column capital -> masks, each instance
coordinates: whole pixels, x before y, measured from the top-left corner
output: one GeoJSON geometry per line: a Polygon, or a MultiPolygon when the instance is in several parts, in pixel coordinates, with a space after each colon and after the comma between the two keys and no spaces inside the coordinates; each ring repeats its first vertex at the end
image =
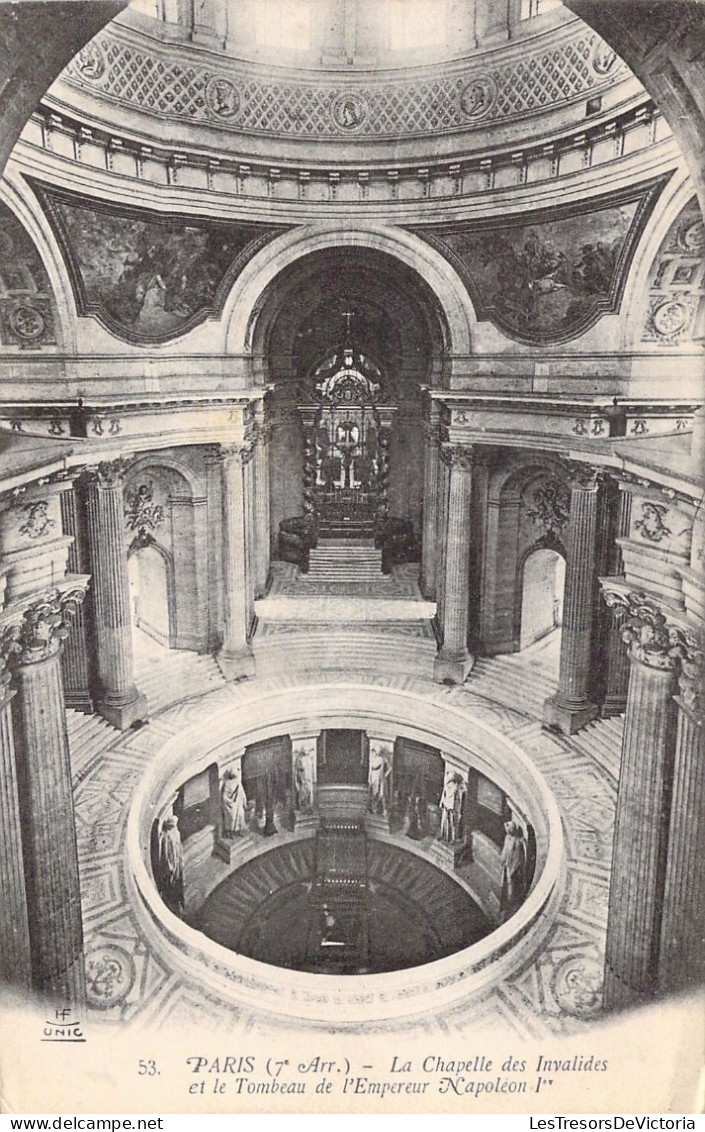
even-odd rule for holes
{"type": "Polygon", "coordinates": [[[85,596],[85,586],[81,585],[62,591],[50,591],[42,595],[23,611],[21,619],[5,627],[0,638],[0,686],[7,683],[6,670],[9,664],[26,664],[46,660],[58,651],[62,642],[68,635],[70,622],[76,614],[85,596]]]}
{"type": "Polygon", "coordinates": [[[669,622],[657,603],[644,593],[603,587],[603,595],[606,603],[614,612],[620,626],[622,637],[629,647],[630,658],[639,662],[649,668],[673,671],[683,657],[690,655],[690,643],[688,635],[682,628],[669,622]]]}
{"type": "Polygon", "coordinates": [[[116,487],[121,484],[136,458],[137,457],[120,457],[107,461],[100,461],[94,465],[86,466],[81,475],[89,485],[95,485],[103,489],[116,487]]]}
{"type": "Polygon", "coordinates": [[[252,460],[254,452],[254,444],[249,442],[241,442],[237,443],[228,443],[220,444],[221,460],[238,460],[243,468],[252,460]]]}
{"type": "Polygon", "coordinates": [[[475,452],[474,447],[444,443],[440,447],[440,456],[443,463],[452,468],[456,467],[460,470],[466,472],[471,471],[473,467],[475,452]]]}
{"type": "Polygon", "coordinates": [[[562,460],[561,463],[567,474],[569,488],[574,489],[596,491],[605,477],[605,472],[603,468],[573,460],[562,460]]]}

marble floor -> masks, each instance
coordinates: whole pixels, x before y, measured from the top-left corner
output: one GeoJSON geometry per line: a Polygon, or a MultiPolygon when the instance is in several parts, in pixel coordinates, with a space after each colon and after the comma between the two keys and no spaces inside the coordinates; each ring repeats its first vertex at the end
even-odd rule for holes
{"type": "MultiPolygon", "coordinates": [[[[356,674],[356,681],[405,690],[431,703],[467,711],[469,720],[480,719],[519,744],[546,777],[558,802],[566,834],[567,872],[563,901],[548,938],[528,966],[485,991],[431,1015],[370,1025],[369,1032],[472,1034],[494,1031],[499,1026],[521,1038],[556,1037],[583,1032],[599,1014],[618,757],[619,727],[605,720],[604,743],[613,749],[610,758],[596,759],[584,744],[542,731],[536,705],[517,706],[510,676],[539,672],[541,648],[532,657],[500,658],[511,667],[506,690],[491,664],[460,687],[446,687],[416,676],[356,674]]],[[[148,1027],[192,1026],[237,1032],[254,1028],[263,1035],[287,1031],[344,1031],[347,1026],[287,1020],[245,1007],[237,1010],[197,983],[169,969],[149,943],[131,907],[127,893],[124,852],[125,830],[130,802],[147,763],[164,741],[187,725],[207,724],[211,714],[222,706],[244,704],[283,687],[294,689],[311,681],[336,683],[341,673],[317,671],[262,676],[223,686],[162,709],[140,730],[100,735],[102,750],[75,767],[75,796],[82,892],[90,1018],[93,1024],[148,1027]]],[[[546,668],[555,664],[555,645],[544,645],[546,668]]]]}

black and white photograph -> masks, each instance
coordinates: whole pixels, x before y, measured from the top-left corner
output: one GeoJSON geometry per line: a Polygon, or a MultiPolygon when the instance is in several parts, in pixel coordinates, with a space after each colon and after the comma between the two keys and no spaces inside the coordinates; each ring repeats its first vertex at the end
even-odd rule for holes
{"type": "Polygon", "coordinates": [[[5,1113],[699,1113],[705,1050],[705,704],[703,693],[705,390],[705,0],[0,0],[0,1075],[5,1113]]]}

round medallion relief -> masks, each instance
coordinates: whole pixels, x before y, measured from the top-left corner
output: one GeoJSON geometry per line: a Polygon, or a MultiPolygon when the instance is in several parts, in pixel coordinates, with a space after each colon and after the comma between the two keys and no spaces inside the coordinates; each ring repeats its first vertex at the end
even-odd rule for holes
{"type": "Polygon", "coordinates": [[[698,219],[685,227],[679,232],[679,241],[684,249],[692,253],[700,253],[705,246],[705,225],[702,220],[698,219]]]}
{"type": "Polygon", "coordinates": [[[362,127],[368,115],[368,107],[365,99],[357,93],[341,93],[334,101],[331,109],[331,113],[334,124],[339,128],[346,131],[353,131],[362,127]]]}
{"type": "Polygon", "coordinates": [[[206,84],[205,93],[206,102],[210,112],[221,119],[233,117],[238,111],[240,107],[240,95],[235,85],[228,79],[222,76],[211,76],[206,84]]]}
{"type": "Polygon", "coordinates": [[[126,951],[114,945],[106,945],[87,954],[85,963],[86,975],[86,994],[89,1005],[95,1008],[106,1009],[120,1002],[129,994],[135,979],[135,967],[132,959],[126,951]]]}
{"type": "Polygon", "coordinates": [[[608,74],[613,68],[616,62],[617,58],[616,52],[606,43],[602,40],[598,39],[594,47],[592,61],[593,67],[597,74],[602,75],[608,74]]]}
{"type": "Polygon", "coordinates": [[[40,310],[26,302],[15,307],[11,312],[9,318],[11,329],[19,338],[30,341],[38,339],[44,333],[46,325],[44,316],[40,310]]]}
{"type": "Polygon", "coordinates": [[[571,1015],[581,1017],[588,1017],[598,1014],[601,1009],[601,994],[603,978],[602,965],[591,956],[570,956],[559,965],[554,974],[553,987],[556,998],[562,1010],[571,1015]]]}
{"type": "Polygon", "coordinates": [[[654,327],[658,333],[664,336],[670,336],[678,333],[684,328],[687,317],[686,307],[680,302],[670,300],[663,303],[653,312],[652,319],[654,327]]]}
{"type": "Polygon", "coordinates": [[[465,116],[473,120],[483,117],[490,111],[496,99],[496,87],[492,78],[488,76],[480,76],[469,83],[465,86],[460,96],[460,107],[465,116]]]}
{"type": "Polygon", "coordinates": [[[76,65],[80,73],[81,77],[92,81],[96,81],[101,78],[105,71],[106,67],[106,62],[101,47],[96,42],[90,42],[81,49],[76,58],[76,65]]]}

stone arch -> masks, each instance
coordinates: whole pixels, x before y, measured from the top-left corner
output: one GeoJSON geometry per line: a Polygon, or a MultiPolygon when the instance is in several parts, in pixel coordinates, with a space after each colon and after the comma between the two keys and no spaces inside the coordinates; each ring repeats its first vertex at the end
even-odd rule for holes
{"type": "MultiPolygon", "coordinates": [[[[545,481],[550,485],[560,484],[563,470],[560,460],[547,454],[528,453],[512,460],[491,474],[488,489],[488,511],[480,580],[479,645],[483,652],[491,655],[517,651],[520,643],[522,593],[524,565],[530,551],[544,545],[566,556],[559,517],[565,510],[567,500],[556,499],[553,525],[527,517],[526,498],[531,489],[545,481]]],[[[550,498],[546,502],[546,515],[551,519],[552,504],[550,498]]]]}
{"type": "Polygon", "coordinates": [[[141,456],[130,468],[125,482],[125,498],[129,545],[139,551],[140,544],[154,546],[170,565],[167,570],[167,579],[171,575],[173,621],[169,636],[169,648],[207,652],[209,639],[208,610],[208,539],[206,499],[196,474],[185,462],[169,454],[148,453],[141,456]],[[141,530],[134,494],[144,485],[151,495],[150,505],[161,509],[162,516],[151,515],[152,526],[147,525],[141,530]]]}
{"type": "Polygon", "coordinates": [[[67,353],[76,353],[76,308],[65,264],[49,226],[33,195],[23,179],[17,175],[3,177],[0,183],[0,201],[10,210],[27,233],[35,248],[49,279],[57,342],[56,347],[67,353]]]}
{"type": "Polygon", "coordinates": [[[623,323],[622,346],[624,350],[639,349],[639,342],[647,314],[649,299],[649,280],[655,260],[671,226],[694,195],[693,181],[687,175],[673,179],[664,190],[659,208],[652,215],[647,223],[633,262],[624,295],[623,308],[627,313],[623,323]]]}
{"type": "MultiPolygon", "coordinates": [[[[567,552],[562,540],[550,532],[541,536],[531,545],[521,550],[518,565],[518,578],[515,594],[515,615],[514,630],[515,638],[519,643],[520,650],[546,634],[542,631],[533,637],[530,641],[525,640],[526,607],[527,597],[527,568],[530,560],[543,553],[549,553],[555,555],[565,563],[567,559],[567,552]]],[[[545,617],[540,628],[547,626],[550,620],[551,626],[555,627],[556,623],[552,616],[551,620],[545,617]]]]}
{"type": "MultiPolygon", "coordinates": [[[[138,561],[137,573],[140,581],[144,571],[139,567],[148,556],[157,555],[161,561],[164,573],[166,608],[166,625],[158,625],[155,620],[150,621],[147,617],[141,616],[138,609],[132,608],[133,626],[144,631],[159,643],[170,648],[175,648],[177,639],[177,605],[173,555],[152,536],[147,534],[141,537],[136,536],[128,548],[128,571],[132,585],[132,572],[130,568],[138,561]]],[[[149,595],[154,602],[159,595],[153,593],[149,595]]],[[[138,600],[144,597],[141,585],[138,600]]],[[[150,581],[154,582],[154,573],[152,569],[150,581]]]]}
{"type": "Polygon", "coordinates": [[[418,237],[403,230],[382,225],[361,225],[353,230],[341,229],[338,224],[332,225],[307,225],[284,234],[273,241],[250,261],[236,281],[225,305],[222,321],[226,327],[226,349],[228,353],[251,356],[253,364],[253,378],[262,384],[263,372],[257,372],[254,342],[262,343],[257,336],[257,323],[263,308],[263,297],[266,289],[284,268],[312,252],[333,247],[353,247],[374,249],[390,255],[417,273],[438,300],[447,327],[448,371],[444,376],[446,380],[452,377],[455,359],[470,354],[472,347],[472,331],[476,318],[470,300],[459,276],[436,251],[418,237]]]}

